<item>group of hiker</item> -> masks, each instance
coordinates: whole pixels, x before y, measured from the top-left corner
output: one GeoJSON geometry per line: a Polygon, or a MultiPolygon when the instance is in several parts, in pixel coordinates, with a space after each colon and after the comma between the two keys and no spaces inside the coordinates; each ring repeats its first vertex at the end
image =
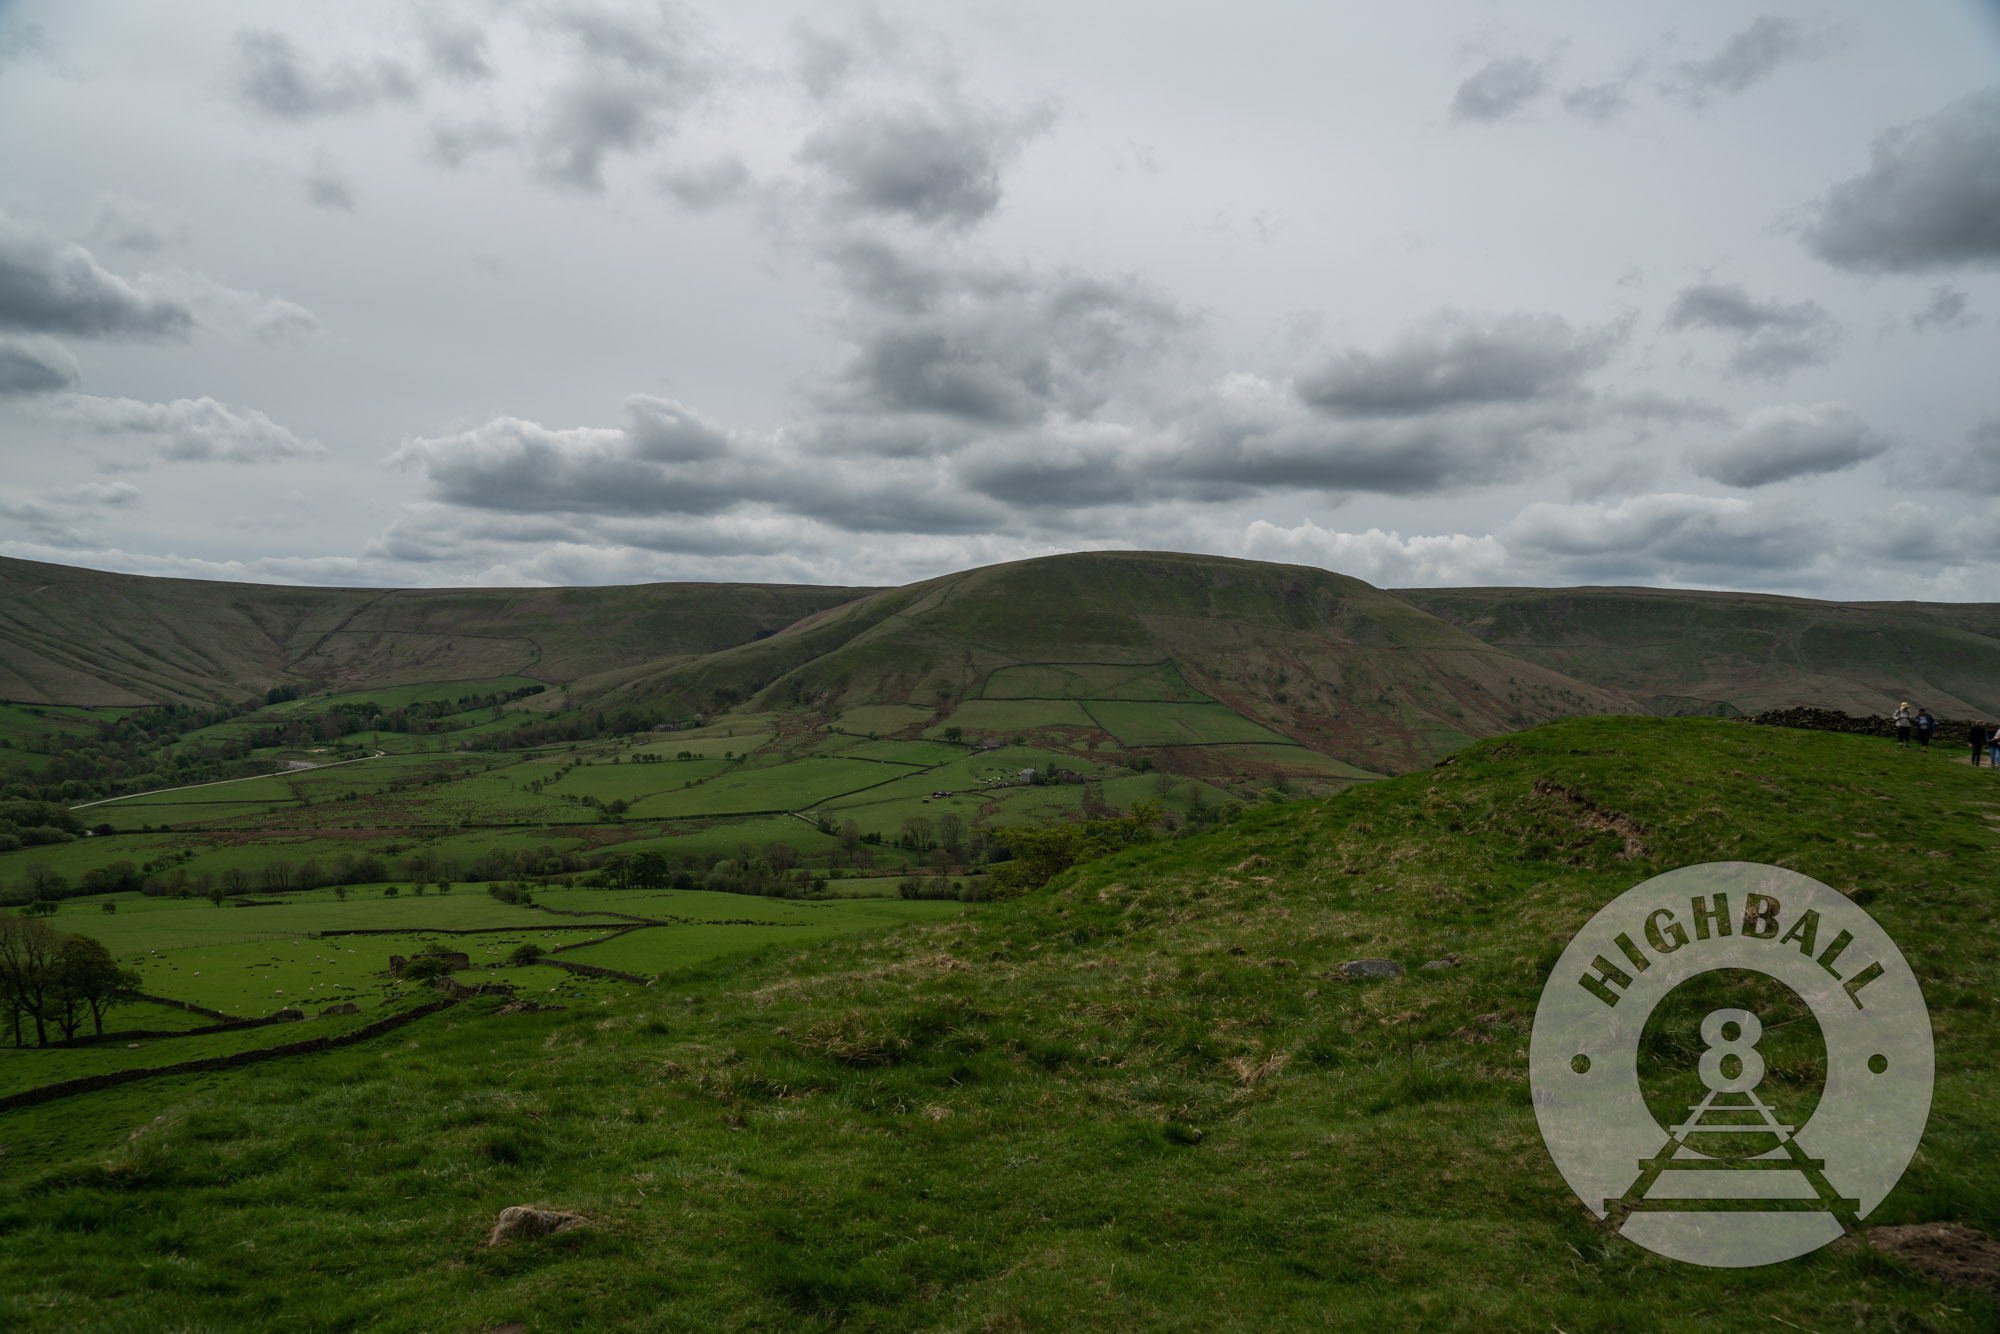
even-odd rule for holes
{"type": "MultiPolygon", "coordinates": [[[[1901,703],[1893,716],[1898,746],[1908,748],[1913,738],[1926,753],[1938,730],[1938,722],[1925,707],[1920,707],[1913,711],[1910,704],[1906,701],[1901,703]]],[[[1967,725],[1966,739],[1969,744],[1971,765],[1978,768],[1984,756],[1991,767],[2000,768],[2000,726],[1990,725],[1984,720],[1975,720],[1967,725]]]]}

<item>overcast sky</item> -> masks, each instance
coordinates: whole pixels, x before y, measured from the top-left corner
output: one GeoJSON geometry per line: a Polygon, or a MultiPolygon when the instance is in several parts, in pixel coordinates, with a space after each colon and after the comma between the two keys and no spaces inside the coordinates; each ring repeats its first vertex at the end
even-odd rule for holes
{"type": "Polygon", "coordinates": [[[645,0],[0,1],[0,554],[133,572],[261,581],[425,586],[713,579],[884,585],[1025,555],[1096,548],[1164,548],[1321,565],[1383,585],[1632,583],[1863,598],[2000,599],[2000,5],[1988,0],[1739,4],[1170,2],[664,5],[645,0]]]}

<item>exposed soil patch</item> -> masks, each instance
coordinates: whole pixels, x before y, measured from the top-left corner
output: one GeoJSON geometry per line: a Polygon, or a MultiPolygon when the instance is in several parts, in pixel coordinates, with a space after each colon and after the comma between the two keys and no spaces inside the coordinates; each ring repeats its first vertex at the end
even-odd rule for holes
{"type": "Polygon", "coordinates": [[[1977,1230],[1953,1223],[1929,1223],[1868,1229],[1865,1239],[1877,1250],[1900,1261],[1919,1274],[1953,1286],[1981,1289],[2000,1297],[2000,1243],[1977,1230]]]}
{"type": "Polygon", "coordinates": [[[1556,799],[1568,807],[1571,820],[1581,828],[1615,833],[1624,840],[1624,850],[1620,855],[1621,859],[1632,860],[1647,857],[1650,851],[1643,839],[1643,827],[1624,813],[1606,811],[1589,798],[1559,783],[1541,778],[1534,783],[1534,794],[1556,799]]]}

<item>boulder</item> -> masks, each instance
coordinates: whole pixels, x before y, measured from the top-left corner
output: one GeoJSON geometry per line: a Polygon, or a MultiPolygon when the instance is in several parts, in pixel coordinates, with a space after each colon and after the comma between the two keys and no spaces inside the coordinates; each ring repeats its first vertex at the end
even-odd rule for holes
{"type": "Polygon", "coordinates": [[[357,1003],[349,1001],[335,1004],[324,1009],[320,1013],[320,1017],[359,1013],[360,1008],[357,1003]]]}
{"type": "Polygon", "coordinates": [[[301,1021],[306,1017],[302,1011],[296,1008],[287,1007],[276,1011],[272,1017],[276,1019],[290,1021],[301,1021]]]}
{"type": "Polygon", "coordinates": [[[510,1003],[499,1008],[495,1013],[499,1015],[522,1014],[563,1011],[569,1007],[558,1005],[544,1005],[532,1000],[523,1000],[510,1003]]]}
{"type": "Polygon", "coordinates": [[[1444,971],[1456,966],[1456,961],[1451,959],[1438,959],[1426,962],[1420,966],[1420,971],[1444,971]]]}
{"type": "Polygon", "coordinates": [[[1338,969],[1340,975],[1350,978],[1379,979],[1402,976],[1405,971],[1401,965],[1391,960],[1370,958],[1343,962],[1338,969]]]}
{"type": "Polygon", "coordinates": [[[527,1206],[512,1206],[501,1211],[487,1242],[488,1247],[515,1241],[529,1241],[557,1232],[588,1224],[590,1220],[579,1214],[527,1206]]]}

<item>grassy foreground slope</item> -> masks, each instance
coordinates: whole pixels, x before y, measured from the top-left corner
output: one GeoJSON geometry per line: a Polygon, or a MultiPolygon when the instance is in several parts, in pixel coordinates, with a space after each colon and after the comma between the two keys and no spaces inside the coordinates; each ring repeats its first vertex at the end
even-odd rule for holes
{"type": "Polygon", "coordinates": [[[870,590],[784,585],[663,584],[569,589],[400,590],[290,587],[142,577],[0,557],[0,700],[88,705],[234,701],[285,683],[305,693],[518,674],[554,683],[654,659],[701,654],[767,634],[815,611],[842,603],[870,590]]]}
{"type": "Polygon", "coordinates": [[[2000,715],[2000,604],[1836,603],[1761,594],[1632,588],[1397,590],[1397,596],[1523,658],[1606,689],[1628,692],[1659,714],[1751,712],[1807,704],[1874,716],[1892,712],[1905,699],[1950,719],[2000,715]]]}
{"type": "MultiPolygon", "coordinates": [[[[1870,1224],[1952,1220],[2000,1231],[1993,914],[2000,894],[2000,780],[1869,739],[1707,721],[1612,718],[1563,723],[1467,748],[1447,764],[1324,799],[1251,812],[1227,829],[1090,863],[1029,898],[886,934],[715,962],[557,1014],[493,1016],[474,1001],[374,1044],[212,1076],[131,1085],[0,1118],[0,1322],[17,1329],[587,1330],[658,1329],[1282,1329],[1992,1329],[1991,1301],[1934,1285],[1851,1241],[1766,1270],[1700,1270],[1665,1261],[1599,1229],[1548,1163],[1529,1106],[1524,1048],[1545,969],[1593,910],[1638,880],[1680,865],[1725,858],[1782,863],[1862,899],[1911,958],[1932,1009],[1939,1077],[1924,1149],[1870,1224]],[[594,1226],[498,1250],[480,1244],[499,1208],[529,1202],[586,1212],[594,1226]],[[1342,961],[1396,958],[1412,971],[1377,984],[1339,980],[1342,961]]],[[[1811,1093],[1810,1056],[1773,1070],[1776,1093],[1811,1093]]]]}

